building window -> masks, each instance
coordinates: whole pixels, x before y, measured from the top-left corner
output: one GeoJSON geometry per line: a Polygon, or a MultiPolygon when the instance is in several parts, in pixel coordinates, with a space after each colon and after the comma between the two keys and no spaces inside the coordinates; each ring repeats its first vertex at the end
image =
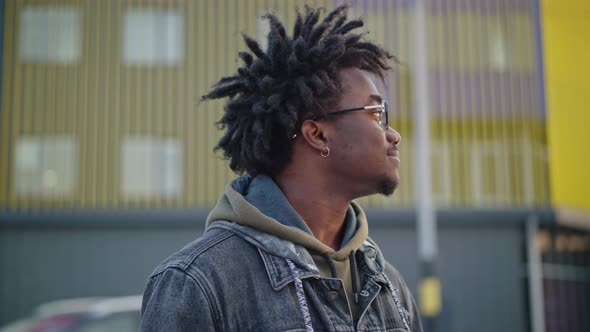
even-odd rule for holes
{"type": "Polygon", "coordinates": [[[436,148],[431,149],[431,157],[430,164],[433,165],[431,172],[432,172],[432,191],[434,199],[438,206],[450,206],[452,199],[453,191],[452,182],[453,178],[452,169],[451,150],[448,142],[438,139],[436,144],[436,148]]]}
{"type": "MultiPolygon", "coordinates": [[[[454,190],[453,185],[453,177],[452,148],[449,142],[439,138],[433,138],[432,141],[437,143],[435,147],[434,144],[430,151],[429,169],[431,176],[431,181],[430,185],[432,198],[438,207],[447,207],[451,205],[453,201],[454,190]]],[[[416,161],[417,146],[411,138],[404,138],[401,148],[402,159],[408,162],[408,165],[414,165],[416,161]]],[[[412,183],[409,182],[404,184],[410,190],[409,194],[413,200],[414,198],[416,187],[417,176],[422,176],[414,170],[402,166],[401,171],[401,176],[405,179],[413,176],[412,183]]]]}
{"type": "Polygon", "coordinates": [[[509,161],[510,157],[508,149],[510,141],[478,141],[471,143],[470,159],[471,177],[471,192],[474,205],[478,205],[501,204],[509,201],[513,196],[510,190],[510,182],[511,177],[509,161]]]}
{"type": "Polygon", "coordinates": [[[65,136],[66,137],[22,137],[18,139],[15,150],[16,172],[16,192],[20,195],[30,194],[42,196],[59,196],[73,193],[78,182],[78,147],[73,138],[65,136]]]}
{"type": "Polygon", "coordinates": [[[181,143],[175,139],[166,139],[150,137],[128,137],[122,142],[121,155],[121,176],[120,191],[124,198],[156,198],[161,197],[165,198],[174,197],[182,193],[182,174],[183,148],[181,143]]]}
{"type": "Polygon", "coordinates": [[[184,18],[177,11],[154,9],[135,9],[127,12],[124,17],[123,56],[124,62],[128,64],[176,64],[183,60],[184,48],[184,18]]]}
{"type": "Polygon", "coordinates": [[[77,8],[65,7],[52,7],[36,6],[34,7],[27,7],[22,10],[20,17],[20,59],[25,62],[58,63],[71,63],[79,60],[81,52],[81,16],[80,12],[77,8]]]}

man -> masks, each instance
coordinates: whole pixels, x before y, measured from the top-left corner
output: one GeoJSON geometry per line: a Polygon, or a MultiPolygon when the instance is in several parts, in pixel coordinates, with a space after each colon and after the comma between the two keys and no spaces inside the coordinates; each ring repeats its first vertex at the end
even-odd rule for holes
{"type": "Polygon", "coordinates": [[[144,293],[141,323],[141,331],[421,331],[422,327],[412,296],[398,272],[384,260],[377,246],[368,236],[368,227],[364,212],[352,199],[377,193],[391,196],[398,182],[399,155],[397,147],[402,137],[388,125],[388,108],[372,81],[376,77],[383,77],[393,56],[354,31],[364,24],[359,20],[346,20],[347,7],[339,7],[320,20],[321,11],[307,8],[303,15],[298,15],[292,36],[288,36],[283,26],[274,15],[265,15],[271,26],[266,53],[253,40],[245,36],[245,42],[253,54],[244,52],[238,54],[245,64],[234,75],[222,78],[204,99],[228,98],[220,125],[226,131],[216,148],[222,150],[232,169],[243,175],[228,185],[224,194],[208,217],[206,231],[202,236],[162,263],[150,277],[144,293]]]}

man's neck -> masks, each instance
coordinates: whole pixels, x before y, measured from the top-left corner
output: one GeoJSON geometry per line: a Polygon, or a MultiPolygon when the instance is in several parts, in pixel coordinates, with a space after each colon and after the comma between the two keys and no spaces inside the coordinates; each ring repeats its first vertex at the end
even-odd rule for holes
{"type": "Polygon", "coordinates": [[[333,192],[329,192],[326,188],[331,188],[327,184],[316,181],[307,177],[304,179],[293,174],[286,176],[278,176],[275,181],[295,211],[300,215],[317,239],[321,242],[336,250],[340,248],[343,235],[346,227],[345,222],[350,201],[337,193],[333,192]]]}

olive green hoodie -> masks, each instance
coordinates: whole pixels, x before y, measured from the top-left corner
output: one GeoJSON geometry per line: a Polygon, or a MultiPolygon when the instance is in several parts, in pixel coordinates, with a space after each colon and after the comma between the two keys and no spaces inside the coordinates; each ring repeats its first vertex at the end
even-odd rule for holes
{"type": "Polygon", "coordinates": [[[313,234],[305,222],[291,206],[277,185],[270,177],[263,175],[253,177],[246,175],[235,180],[227,186],[225,192],[209,215],[207,221],[207,226],[217,220],[225,220],[251,227],[263,232],[268,233],[306,248],[310,253],[322,277],[342,279],[347,294],[352,314],[355,320],[359,317],[355,297],[355,289],[358,278],[354,254],[368,237],[368,228],[365,215],[361,208],[353,202],[348,209],[345,222],[345,230],[341,247],[337,252],[318,240],[313,234]]]}

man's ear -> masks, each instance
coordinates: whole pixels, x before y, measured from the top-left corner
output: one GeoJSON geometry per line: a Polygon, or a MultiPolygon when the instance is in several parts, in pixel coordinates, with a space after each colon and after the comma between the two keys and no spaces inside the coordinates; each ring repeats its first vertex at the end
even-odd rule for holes
{"type": "Polygon", "coordinates": [[[301,126],[301,135],[310,146],[316,149],[321,152],[326,150],[326,148],[329,144],[329,138],[328,127],[326,124],[314,121],[315,120],[305,120],[301,126]]]}

